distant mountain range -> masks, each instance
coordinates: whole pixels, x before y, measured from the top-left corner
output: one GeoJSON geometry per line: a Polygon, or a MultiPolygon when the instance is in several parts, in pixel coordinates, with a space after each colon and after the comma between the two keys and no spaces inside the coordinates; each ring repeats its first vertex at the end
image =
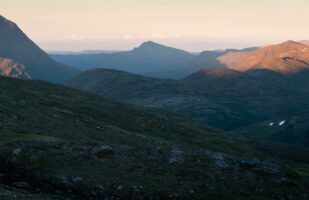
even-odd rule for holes
{"type": "Polygon", "coordinates": [[[144,43],[140,46],[136,48],[131,51],[112,53],[91,54],[73,55],[51,55],[51,57],[60,62],[74,66],[81,70],[85,70],[93,68],[107,68],[119,70],[126,71],[147,76],[162,78],[174,78],[176,79],[183,76],[187,73],[187,66],[191,60],[194,56],[188,52],[181,50],[169,47],[149,41],[144,43]]]}
{"type": "Polygon", "coordinates": [[[2,75],[25,79],[36,79],[49,81],[58,83],[62,83],[66,81],[76,75],[79,71],[72,67],[61,64],[53,60],[32,41],[20,30],[16,24],[0,16],[0,70],[2,75]]]}
{"type": "Polygon", "coordinates": [[[280,44],[258,47],[247,48],[242,50],[232,49],[228,49],[224,51],[205,51],[197,55],[194,55],[187,52],[162,45],[152,42],[148,42],[144,43],[139,47],[131,51],[106,54],[91,54],[69,55],[50,55],[60,62],[75,66],[82,70],[94,68],[104,68],[120,70],[142,75],[159,78],[180,79],[185,77],[201,69],[210,68],[226,67],[244,72],[249,71],[253,71],[257,69],[264,69],[269,70],[290,76],[309,70],[309,48],[308,41],[295,42],[293,41],[288,41],[280,44]]]}
{"type": "Polygon", "coordinates": [[[120,52],[122,51],[114,50],[115,51],[111,50],[85,50],[81,51],[47,51],[48,54],[55,55],[72,55],[89,54],[95,54],[108,53],[106,54],[111,53],[115,53],[120,52]]]}
{"type": "Polygon", "coordinates": [[[205,68],[210,68],[225,67],[225,65],[219,62],[217,58],[228,53],[233,52],[245,51],[246,52],[252,51],[256,49],[255,47],[241,50],[233,49],[228,49],[224,51],[207,51],[197,54],[190,53],[183,50],[178,49],[166,46],[150,41],[148,41],[130,51],[111,53],[92,53],[94,54],[85,53],[66,55],[59,53],[60,54],[51,53],[51,57],[60,62],[77,67],[81,70],[85,70],[95,68],[102,68],[119,70],[146,76],[158,78],[176,79],[180,79],[192,73],[205,68]]]}

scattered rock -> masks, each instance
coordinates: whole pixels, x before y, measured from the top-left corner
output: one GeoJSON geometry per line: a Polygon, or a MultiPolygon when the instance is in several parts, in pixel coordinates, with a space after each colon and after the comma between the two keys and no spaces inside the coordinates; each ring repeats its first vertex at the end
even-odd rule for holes
{"type": "Polygon", "coordinates": [[[260,163],[260,161],[256,159],[249,160],[245,159],[242,159],[239,164],[241,168],[253,168],[257,167],[260,163]]]}
{"type": "Polygon", "coordinates": [[[13,155],[17,156],[18,155],[22,152],[22,149],[18,148],[17,148],[12,151],[13,155]]]}
{"type": "Polygon", "coordinates": [[[183,163],[185,159],[184,160],[183,152],[179,150],[175,150],[175,149],[171,151],[170,154],[169,161],[168,159],[169,164],[181,164],[183,163]]]}
{"type": "Polygon", "coordinates": [[[276,164],[265,162],[260,161],[256,159],[249,160],[245,159],[242,159],[239,164],[240,167],[244,169],[254,169],[254,170],[266,173],[273,174],[280,174],[282,171],[282,167],[276,164]]]}
{"type": "Polygon", "coordinates": [[[276,164],[264,162],[261,162],[261,164],[258,168],[259,171],[262,171],[266,173],[275,174],[281,174],[282,172],[282,166],[276,164]]]}
{"type": "Polygon", "coordinates": [[[24,188],[22,189],[29,188],[29,184],[26,182],[17,182],[13,183],[13,185],[19,188],[24,188]]]}
{"type": "Polygon", "coordinates": [[[207,188],[207,190],[212,191],[216,190],[217,187],[215,181],[210,179],[205,180],[202,184],[203,186],[207,188]]]}
{"type": "Polygon", "coordinates": [[[69,185],[69,182],[67,177],[66,176],[62,176],[61,178],[60,176],[61,182],[65,185],[69,185]]]}
{"type": "Polygon", "coordinates": [[[101,145],[101,146],[93,148],[92,150],[92,154],[93,154],[99,157],[102,157],[111,153],[112,153],[112,147],[108,145],[101,145]]]}
{"type": "Polygon", "coordinates": [[[32,155],[30,158],[31,163],[32,162],[34,162],[38,161],[38,157],[36,155],[32,155]]]}
{"type": "Polygon", "coordinates": [[[80,182],[83,180],[81,177],[80,177],[75,177],[75,179],[74,177],[72,181],[75,183],[80,182]]]}
{"type": "Polygon", "coordinates": [[[227,164],[223,155],[219,153],[215,153],[217,154],[213,155],[213,159],[215,160],[215,166],[220,168],[224,168],[228,166],[228,164],[227,164]]]}

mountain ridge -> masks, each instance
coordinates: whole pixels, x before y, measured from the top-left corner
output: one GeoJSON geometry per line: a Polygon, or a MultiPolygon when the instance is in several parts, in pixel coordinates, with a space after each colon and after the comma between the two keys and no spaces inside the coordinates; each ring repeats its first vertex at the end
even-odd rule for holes
{"type": "Polygon", "coordinates": [[[17,63],[24,65],[24,69],[27,73],[32,79],[37,79],[50,81],[55,82],[62,83],[71,78],[78,73],[78,70],[72,67],[61,64],[53,60],[42,50],[13,22],[1,16],[0,21],[0,57],[6,59],[10,59],[17,63]]]}
{"type": "Polygon", "coordinates": [[[246,71],[256,69],[267,69],[281,73],[287,75],[293,75],[305,70],[309,70],[309,46],[301,43],[289,40],[280,44],[273,45],[261,47],[254,51],[248,52],[243,52],[229,53],[218,58],[221,63],[226,65],[231,68],[240,71],[246,71]]]}

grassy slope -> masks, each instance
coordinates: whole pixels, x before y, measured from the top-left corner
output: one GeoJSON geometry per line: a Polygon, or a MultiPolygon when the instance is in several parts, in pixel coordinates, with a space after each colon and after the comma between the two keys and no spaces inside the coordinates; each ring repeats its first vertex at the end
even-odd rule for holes
{"type": "Polygon", "coordinates": [[[307,151],[280,144],[272,144],[249,140],[244,137],[228,135],[208,126],[187,119],[175,114],[159,110],[135,108],[108,101],[91,94],[43,82],[15,80],[6,78],[0,78],[0,162],[2,166],[0,173],[5,174],[4,178],[0,178],[6,185],[15,185],[19,181],[25,181],[29,184],[24,189],[31,191],[39,191],[66,196],[93,198],[111,197],[128,198],[147,198],[151,196],[158,198],[216,198],[220,199],[232,196],[239,199],[245,199],[252,194],[257,199],[291,195],[296,198],[302,198],[307,195],[306,186],[302,186],[300,175],[305,176],[308,164],[307,151]],[[261,162],[249,166],[241,164],[244,159],[249,162],[253,158],[258,158],[261,162]],[[300,171],[299,176],[292,168],[297,165],[300,171]]]}
{"type": "Polygon", "coordinates": [[[283,113],[290,113],[303,108],[302,103],[302,97],[295,92],[273,86],[257,79],[246,74],[223,68],[202,70],[192,75],[181,81],[164,80],[151,78],[114,70],[98,69],[89,70],[81,74],[68,82],[69,86],[97,94],[101,96],[121,102],[148,107],[159,107],[183,114],[192,118],[200,120],[219,128],[227,130],[231,130],[243,126],[265,120],[283,113]]]}
{"type": "Polygon", "coordinates": [[[304,110],[302,113],[298,113],[293,116],[285,115],[255,124],[251,124],[251,125],[239,128],[237,131],[249,136],[250,136],[267,140],[289,143],[300,147],[307,148],[309,147],[309,134],[308,130],[309,126],[308,124],[309,116],[308,111],[304,110]],[[279,123],[284,121],[284,123],[280,127],[279,123]]]}

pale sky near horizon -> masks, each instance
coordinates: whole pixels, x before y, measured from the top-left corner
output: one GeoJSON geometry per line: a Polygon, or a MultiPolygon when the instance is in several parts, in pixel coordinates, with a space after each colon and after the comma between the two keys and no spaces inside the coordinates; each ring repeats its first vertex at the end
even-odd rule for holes
{"type": "Polygon", "coordinates": [[[144,41],[151,40],[191,51],[199,51],[209,49],[238,48],[279,42],[290,39],[295,40],[309,39],[309,0],[303,0],[86,0],[0,0],[0,14],[17,23],[22,30],[45,50],[64,50],[77,51],[85,49],[102,49],[109,50],[130,49],[144,41]]]}

